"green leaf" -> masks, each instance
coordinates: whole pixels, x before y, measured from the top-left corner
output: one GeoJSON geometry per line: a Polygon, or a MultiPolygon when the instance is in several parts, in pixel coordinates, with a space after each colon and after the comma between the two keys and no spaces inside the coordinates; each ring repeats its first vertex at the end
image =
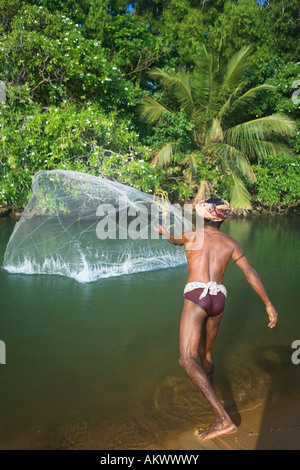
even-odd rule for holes
{"type": "Polygon", "coordinates": [[[225,164],[228,169],[230,169],[231,173],[235,173],[235,169],[239,170],[243,176],[248,178],[253,181],[256,179],[247,156],[232,146],[225,143],[220,143],[214,145],[210,147],[211,152],[219,155],[225,164]]]}
{"type": "Polygon", "coordinates": [[[137,111],[140,116],[141,120],[151,124],[164,121],[164,115],[173,113],[164,106],[154,99],[149,97],[143,99],[137,107],[137,111]]]}
{"type": "Polygon", "coordinates": [[[224,81],[223,86],[225,90],[232,90],[238,86],[244,79],[244,75],[248,62],[248,58],[252,50],[252,46],[243,47],[236,53],[232,56],[228,63],[224,77],[224,81]]]}
{"type": "Polygon", "coordinates": [[[152,164],[156,165],[159,169],[160,168],[170,165],[173,159],[174,148],[175,144],[174,142],[168,142],[167,144],[155,153],[155,156],[153,160],[152,159],[152,164]]]}
{"type": "Polygon", "coordinates": [[[234,175],[232,175],[233,181],[233,183],[231,187],[230,202],[231,206],[236,209],[240,210],[243,212],[252,207],[250,202],[251,200],[251,196],[247,190],[243,182],[239,178],[234,175]]]}
{"type": "Polygon", "coordinates": [[[159,78],[164,86],[172,93],[177,100],[180,105],[188,112],[192,112],[194,105],[191,88],[190,78],[188,73],[183,69],[182,69],[177,72],[170,72],[168,73],[160,69],[156,71],[150,72],[150,76],[155,78],[159,78]]]}
{"type": "Polygon", "coordinates": [[[263,142],[268,137],[272,136],[273,133],[282,136],[292,136],[296,129],[296,123],[285,116],[276,114],[256,119],[239,124],[229,129],[224,132],[224,139],[231,144],[238,147],[242,142],[249,139],[253,140],[254,139],[263,142]]]}

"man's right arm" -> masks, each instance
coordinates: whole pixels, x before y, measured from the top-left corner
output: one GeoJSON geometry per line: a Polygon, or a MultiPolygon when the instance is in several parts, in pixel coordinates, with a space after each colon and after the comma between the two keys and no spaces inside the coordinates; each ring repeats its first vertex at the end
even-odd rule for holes
{"type": "Polygon", "coordinates": [[[181,246],[185,244],[185,243],[189,238],[188,239],[185,233],[184,234],[183,232],[181,236],[176,236],[167,231],[162,225],[158,225],[157,227],[154,227],[155,231],[159,234],[164,236],[170,243],[175,245],[179,245],[181,246]]]}
{"type": "Polygon", "coordinates": [[[270,321],[268,327],[273,328],[276,326],[278,315],[268,296],[266,291],[261,280],[256,272],[253,267],[249,264],[247,259],[243,253],[242,249],[238,242],[236,242],[231,256],[233,260],[239,268],[243,271],[248,282],[256,293],[261,298],[265,305],[268,316],[270,321]]]}

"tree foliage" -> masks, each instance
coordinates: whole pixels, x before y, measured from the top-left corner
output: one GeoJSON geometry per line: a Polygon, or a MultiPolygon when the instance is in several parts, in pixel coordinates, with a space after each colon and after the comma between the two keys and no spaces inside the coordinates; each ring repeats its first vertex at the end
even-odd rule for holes
{"type": "MultiPolygon", "coordinates": [[[[293,83],[299,80],[299,6],[297,0],[276,0],[261,2],[253,0],[139,0],[132,2],[120,0],[0,0],[0,82],[5,83],[7,102],[0,104],[0,197],[4,203],[24,206],[29,197],[32,177],[37,170],[59,168],[74,169],[104,175],[149,192],[161,188],[167,190],[171,200],[184,202],[195,197],[203,180],[211,182],[211,192],[248,204],[251,198],[265,205],[275,204],[275,196],[267,200],[267,179],[283,181],[283,165],[292,182],[300,146],[299,132],[287,139],[289,121],[286,116],[300,125],[299,105],[292,102],[293,83]],[[150,125],[139,119],[136,109],[142,99],[147,105],[146,117],[150,125]],[[245,51],[248,44],[253,48],[245,64],[237,51],[245,51]],[[236,194],[230,190],[230,180],[236,189],[236,194]],[[203,45],[209,53],[203,55],[203,45]],[[217,54],[222,43],[222,54],[217,54]]],[[[291,199],[281,188],[289,187],[285,182],[271,190],[280,194],[278,205],[285,207],[296,204],[296,192],[291,189],[291,199]]]]}
{"type": "MultiPolygon", "coordinates": [[[[151,124],[160,123],[161,127],[170,120],[172,116],[174,120],[178,112],[187,118],[190,123],[189,148],[194,149],[200,148],[206,160],[222,167],[224,173],[228,175],[228,179],[231,183],[231,200],[234,207],[242,209],[249,209],[251,197],[244,184],[243,178],[254,179],[254,175],[251,169],[250,161],[263,159],[269,155],[275,155],[280,151],[291,152],[286,144],[275,138],[279,136],[291,137],[295,130],[295,123],[284,115],[276,114],[254,118],[249,111],[250,105],[266,90],[273,90],[273,85],[263,84],[245,90],[245,72],[251,48],[243,48],[233,55],[228,62],[224,62],[221,50],[219,54],[211,53],[203,46],[203,52],[198,58],[197,63],[193,70],[188,72],[184,69],[168,72],[161,70],[152,72],[151,76],[158,78],[162,84],[169,92],[169,101],[165,104],[160,102],[151,97],[143,98],[139,110],[142,119],[151,124]]],[[[154,163],[160,166],[167,166],[172,163],[176,149],[183,151],[184,141],[170,132],[161,148],[156,151],[154,163]]],[[[190,164],[195,166],[193,153],[190,153],[190,164]]],[[[185,162],[189,159],[186,155],[185,162]]]]}

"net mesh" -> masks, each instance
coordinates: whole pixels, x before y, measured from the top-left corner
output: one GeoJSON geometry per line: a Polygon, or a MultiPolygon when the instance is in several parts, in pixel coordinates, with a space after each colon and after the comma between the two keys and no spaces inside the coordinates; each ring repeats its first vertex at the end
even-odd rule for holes
{"type": "Polygon", "coordinates": [[[8,271],[14,273],[41,274],[57,274],[71,277],[80,282],[90,282],[101,278],[181,265],[186,262],[184,249],[171,245],[167,240],[160,238],[153,228],[159,223],[177,235],[192,227],[191,222],[184,218],[181,211],[170,204],[166,194],[149,195],[128,186],[102,178],[78,172],[62,170],[39,171],[33,179],[32,196],[14,230],[8,243],[4,257],[4,268],[8,271]]]}

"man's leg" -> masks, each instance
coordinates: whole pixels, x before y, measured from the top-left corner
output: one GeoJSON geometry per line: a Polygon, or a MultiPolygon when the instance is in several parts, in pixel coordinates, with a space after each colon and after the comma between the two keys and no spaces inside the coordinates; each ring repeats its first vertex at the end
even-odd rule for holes
{"type": "Polygon", "coordinates": [[[214,390],[206,373],[202,366],[197,362],[199,343],[205,327],[207,315],[203,309],[189,300],[185,299],[184,306],[180,322],[180,332],[179,343],[180,353],[179,364],[186,372],[199,391],[203,394],[211,406],[216,416],[214,424],[204,432],[198,434],[204,439],[210,439],[219,435],[233,432],[237,429],[226,412],[214,390]]]}
{"type": "Polygon", "coordinates": [[[199,349],[198,350],[201,364],[212,384],[213,373],[214,371],[214,363],[212,354],[211,350],[215,340],[218,332],[219,326],[223,313],[222,313],[215,317],[208,317],[207,319],[205,328],[203,328],[203,332],[200,339],[199,349]]]}

